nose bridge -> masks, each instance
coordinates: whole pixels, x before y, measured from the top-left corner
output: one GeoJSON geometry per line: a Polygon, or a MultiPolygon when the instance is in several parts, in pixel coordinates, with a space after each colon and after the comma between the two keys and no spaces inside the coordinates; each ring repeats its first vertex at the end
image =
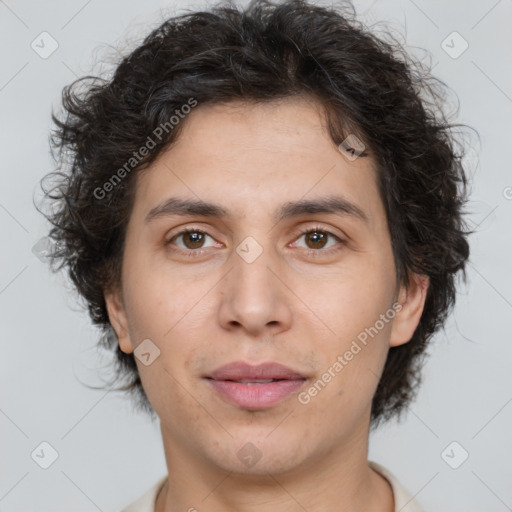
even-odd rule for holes
{"type": "Polygon", "coordinates": [[[233,276],[233,280],[234,290],[240,300],[242,296],[245,301],[252,302],[256,305],[261,301],[268,303],[273,300],[272,296],[278,291],[274,289],[276,284],[272,278],[273,276],[269,268],[276,266],[276,261],[274,257],[274,251],[270,248],[270,244],[268,240],[263,240],[263,235],[258,236],[259,241],[253,236],[249,236],[240,242],[236,248],[233,260],[235,266],[233,276]]]}
{"type": "Polygon", "coordinates": [[[271,325],[275,327],[276,323],[283,327],[289,323],[290,315],[282,285],[274,274],[280,266],[277,253],[271,248],[269,237],[263,238],[263,233],[258,240],[253,236],[249,236],[242,240],[235,249],[232,259],[233,268],[227,277],[224,286],[223,300],[220,311],[221,321],[226,327],[238,324],[254,334],[266,329],[271,325]]]}

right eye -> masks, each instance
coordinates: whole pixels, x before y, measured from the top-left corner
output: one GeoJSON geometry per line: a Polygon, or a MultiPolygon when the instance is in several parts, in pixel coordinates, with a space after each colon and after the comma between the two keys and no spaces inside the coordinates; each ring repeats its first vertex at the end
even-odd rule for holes
{"type": "MultiPolygon", "coordinates": [[[[204,245],[206,237],[213,239],[212,237],[202,230],[194,228],[190,228],[181,231],[165,242],[165,246],[176,245],[181,251],[185,251],[190,256],[196,255],[192,253],[203,254],[203,251],[197,249],[204,249],[204,245]],[[178,244],[173,244],[174,241],[181,240],[182,246],[178,244]]],[[[215,245],[215,241],[213,245],[215,245]]]]}

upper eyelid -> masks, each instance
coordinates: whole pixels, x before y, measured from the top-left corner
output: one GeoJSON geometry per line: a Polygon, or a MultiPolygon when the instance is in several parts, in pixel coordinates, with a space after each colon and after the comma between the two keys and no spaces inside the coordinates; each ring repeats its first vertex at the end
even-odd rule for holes
{"type": "Polygon", "coordinates": [[[186,234],[190,232],[195,233],[195,232],[199,232],[208,236],[214,240],[216,239],[209,233],[206,230],[197,228],[184,228],[166,239],[166,243],[169,243],[177,238],[186,234]]]}
{"type": "MultiPolygon", "coordinates": [[[[301,235],[307,232],[318,230],[327,232],[335,236],[341,237],[346,235],[339,235],[333,232],[333,228],[325,226],[325,227],[316,222],[316,225],[306,227],[302,228],[297,228],[297,235],[301,235]]],[[[186,227],[182,229],[171,235],[169,239],[170,239],[188,232],[201,232],[213,237],[209,232],[207,228],[196,226],[192,226],[190,227],[186,227]]]]}

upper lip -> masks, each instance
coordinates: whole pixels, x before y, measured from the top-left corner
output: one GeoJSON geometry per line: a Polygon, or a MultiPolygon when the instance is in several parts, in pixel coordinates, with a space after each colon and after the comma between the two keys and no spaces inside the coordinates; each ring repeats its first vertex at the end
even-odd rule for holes
{"type": "Polygon", "coordinates": [[[230,380],[285,379],[290,380],[305,379],[305,376],[279,363],[275,362],[264,363],[257,365],[251,365],[241,361],[230,363],[218,368],[206,377],[216,380],[230,380]]]}

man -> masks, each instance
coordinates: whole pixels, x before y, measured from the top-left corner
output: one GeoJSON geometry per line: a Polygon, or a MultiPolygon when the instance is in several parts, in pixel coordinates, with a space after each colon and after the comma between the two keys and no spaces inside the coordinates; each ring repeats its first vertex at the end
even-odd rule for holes
{"type": "Polygon", "coordinates": [[[72,168],[51,199],[62,199],[61,208],[52,215],[52,237],[59,245],[52,258],[67,267],[79,292],[87,299],[92,320],[104,328],[103,344],[116,350],[119,375],[131,379],[123,389],[133,392],[141,409],[159,417],[168,473],[125,511],[292,511],[420,511],[419,506],[386,468],[368,460],[369,427],[402,412],[417,390],[420,357],[455,300],[455,274],[463,269],[469,253],[461,212],[465,199],[465,177],[447,119],[432,113],[420,99],[420,92],[431,94],[431,105],[439,106],[441,93],[427,73],[422,75],[400,51],[363,31],[348,14],[295,1],[275,5],[256,0],[244,10],[226,6],[171,19],[152,32],[117,68],[112,80],[91,84],[83,94],[68,86],[62,98],[68,117],[59,120],[53,141],[62,165],[72,168]]]}

